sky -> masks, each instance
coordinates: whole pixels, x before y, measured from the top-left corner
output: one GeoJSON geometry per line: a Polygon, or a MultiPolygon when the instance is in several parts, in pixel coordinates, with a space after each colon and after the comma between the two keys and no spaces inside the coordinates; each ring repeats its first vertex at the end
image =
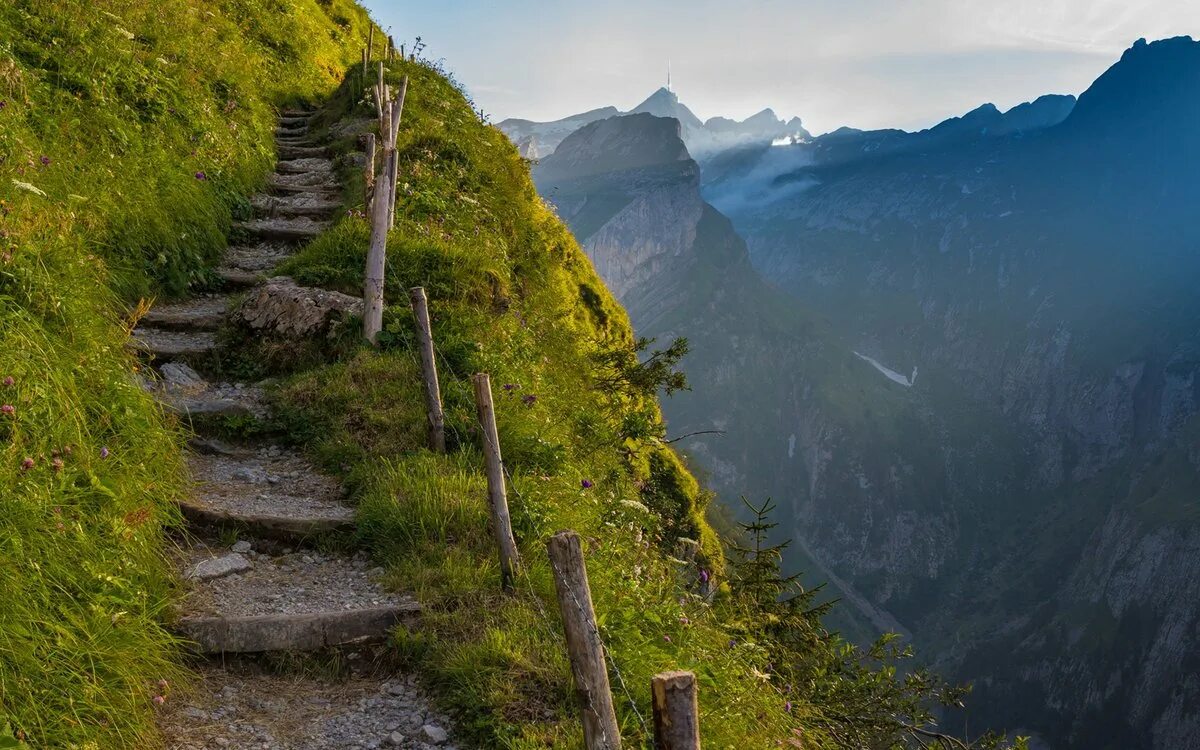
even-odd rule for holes
{"type": "Polygon", "coordinates": [[[378,22],[391,29],[398,45],[420,36],[428,59],[441,60],[494,122],[509,117],[549,120],[607,105],[629,110],[665,83],[669,60],[675,93],[702,119],[718,115],[742,119],[769,106],[786,119],[797,115],[814,134],[841,127],[921,129],[990,101],[1003,110],[1046,93],[1080,93],[1139,37],[1200,36],[1200,0],[670,0],[444,1],[364,0],[378,22]]]}

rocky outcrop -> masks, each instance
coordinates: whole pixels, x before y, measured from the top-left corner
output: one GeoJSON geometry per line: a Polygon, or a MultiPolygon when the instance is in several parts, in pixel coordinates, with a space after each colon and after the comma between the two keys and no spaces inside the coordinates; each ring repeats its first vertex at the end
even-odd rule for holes
{"type": "Polygon", "coordinates": [[[316,288],[301,287],[290,277],[275,277],[251,291],[234,316],[234,323],[264,334],[287,339],[299,339],[334,335],[348,319],[362,315],[363,304],[361,299],[337,292],[316,288]]]}

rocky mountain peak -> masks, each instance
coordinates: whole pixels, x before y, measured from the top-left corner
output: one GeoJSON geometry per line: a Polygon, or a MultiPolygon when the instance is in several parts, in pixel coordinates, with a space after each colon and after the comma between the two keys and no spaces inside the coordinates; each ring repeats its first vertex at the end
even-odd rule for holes
{"type": "Polygon", "coordinates": [[[656,116],[649,113],[638,113],[594,122],[576,131],[563,140],[554,153],[541,161],[538,173],[548,180],[567,176],[574,177],[688,161],[690,157],[681,135],[681,125],[677,119],[656,116]]]}
{"type": "Polygon", "coordinates": [[[659,117],[666,117],[678,119],[685,128],[703,128],[703,122],[685,105],[681,103],[678,96],[673,92],[664,87],[659,89],[639,105],[632,110],[631,114],[647,113],[659,117]]]}
{"type": "Polygon", "coordinates": [[[1166,128],[1180,135],[1192,133],[1200,119],[1200,44],[1187,35],[1148,43],[1141,38],[1081,95],[1067,123],[1070,127],[1103,129],[1118,132],[1156,132],[1156,139],[1166,128]]]}

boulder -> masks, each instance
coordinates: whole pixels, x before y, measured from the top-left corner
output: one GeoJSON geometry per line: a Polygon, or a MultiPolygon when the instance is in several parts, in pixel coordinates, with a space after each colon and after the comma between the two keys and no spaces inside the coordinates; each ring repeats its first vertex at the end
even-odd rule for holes
{"type": "Polygon", "coordinates": [[[320,336],[332,336],[347,319],[362,315],[363,303],[361,299],[337,292],[316,288],[302,287],[289,277],[274,277],[252,290],[235,315],[236,322],[256,331],[288,339],[299,339],[320,336]]]}

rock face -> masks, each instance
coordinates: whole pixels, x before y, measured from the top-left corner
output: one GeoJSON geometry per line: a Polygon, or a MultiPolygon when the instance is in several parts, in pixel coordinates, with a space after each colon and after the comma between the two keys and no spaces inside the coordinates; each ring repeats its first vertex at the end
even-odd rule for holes
{"type": "MultiPolygon", "coordinates": [[[[921,134],[841,132],[803,145],[739,155],[709,177],[705,195],[733,219],[758,270],[832,322],[838,338],[898,372],[920,367],[921,378],[902,397],[861,398],[856,419],[837,414],[828,400],[792,398],[784,402],[795,420],[773,480],[758,484],[764,494],[791,493],[797,540],[808,558],[838,575],[872,610],[887,612],[959,677],[976,680],[973,723],[1032,729],[1058,748],[1200,746],[1195,710],[1200,694],[1190,668],[1200,659],[1195,637],[1200,622],[1189,542],[1198,533],[1200,336],[1197,331],[1200,228],[1192,215],[1200,190],[1200,150],[1192,134],[1200,124],[1200,45],[1185,38],[1134,46],[1058,121],[1068,102],[1044,99],[1000,117],[984,108],[921,134]]],[[[740,462],[750,482],[773,467],[751,457],[740,462]]]]}
{"type": "Polygon", "coordinates": [[[605,171],[602,151],[570,156],[584,170],[534,171],[541,193],[556,206],[627,307],[640,335],[690,337],[694,350],[685,363],[694,389],[663,404],[673,434],[712,428],[726,434],[684,443],[724,496],[774,496],[789,512],[794,547],[787,563],[831,584],[857,614],[833,624],[852,637],[887,629],[905,633],[950,676],[974,682],[971,725],[1032,732],[1053,748],[1199,747],[1200,595],[1193,556],[1200,525],[1200,300],[1193,291],[1200,276],[1200,226],[1193,214],[1199,196],[1200,44],[1179,39],[1135,46],[1075,104],[1067,98],[1046,98],[1004,113],[986,106],[923,133],[841,131],[800,145],[746,149],[705,160],[702,198],[686,163],[660,161],[605,171]],[[921,374],[900,383],[886,372],[921,374]]]}
{"type": "Polygon", "coordinates": [[[347,319],[362,314],[363,304],[361,299],[323,289],[302,287],[289,277],[275,277],[251,291],[236,313],[235,322],[257,331],[287,339],[298,339],[319,336],[332,336],[347,319]]]}

